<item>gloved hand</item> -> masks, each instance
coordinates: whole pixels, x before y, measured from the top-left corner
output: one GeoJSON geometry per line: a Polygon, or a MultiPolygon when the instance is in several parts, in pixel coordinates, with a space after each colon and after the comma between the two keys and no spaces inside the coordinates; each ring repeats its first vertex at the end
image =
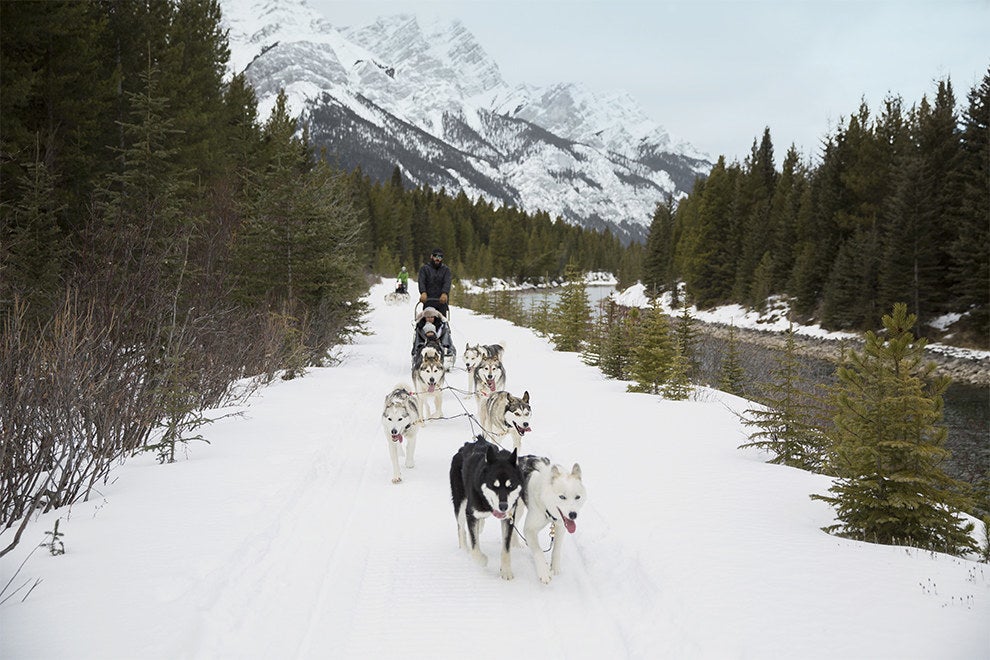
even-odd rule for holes
{"type": "Polygon", "coordinates": [[[420,296],[420,302],[421,302],[425,303],[427,300],[427,295],[424,291],[420,296]]]}
{"type": "Polygon", "coordinates": [[[439,300],[442,304],[446,304],[448,300],[448,297],[446,293],[442,293],[440,296],[439,300]]]}

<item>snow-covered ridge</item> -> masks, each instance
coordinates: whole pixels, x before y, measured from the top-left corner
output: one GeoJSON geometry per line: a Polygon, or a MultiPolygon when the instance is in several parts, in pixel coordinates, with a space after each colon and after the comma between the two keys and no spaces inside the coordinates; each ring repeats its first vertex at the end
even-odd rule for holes
{"type": "Polygon", "coordinates": [[[222,0],[224,21],[229,29],[232,71],[245,71],[259,95],[259,112],[267,115],[280,88],[286,90],[291,111],[309,124],[313,142],[335,156],[344,168],[359,166],[375,179],[386,180],[396,163],[409,183],[456,190],[529,211],[544,210],[577,224],[610,229],[624,238],[643,239],[657,203],[667,196],[683,197],[699,174],[706,174],[711,166],[706,155],[674,139],[624,92],[596,93],[578,84],[562,83],[544,88],[506,83],[495,62],[460,21],[424,23],[411,14],[383,17],[363,27],[333,26],[302,0],[222,0]],[[436,140],[424,142],[422,133],[436,140]]]}

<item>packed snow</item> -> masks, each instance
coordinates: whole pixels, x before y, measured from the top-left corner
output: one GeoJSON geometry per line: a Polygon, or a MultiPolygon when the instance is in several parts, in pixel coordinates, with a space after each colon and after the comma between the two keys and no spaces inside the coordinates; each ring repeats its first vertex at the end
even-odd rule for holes
{"type": "Polygon", "coordinates": [[[829,478],[767,463],[763,452],[736,449],[746,438],[737,414],[747,402],[710,389],[680,403],[625,391],[626,383],[608,380],[573,353],[558,353],[532,331],[453,307],[451,324],[456,344],[504,342],[509,392],[531,394],[534,431],[525,436],[524,451],[549,457],[566,468],[580,462],[588,498],[573,533],[563,538],[562,572],[547,585],[539,583],[527,548],[513,549],[514,581],[499,578],[497,525],[489,521],[481,540],[490,562],[482,568],[459,549],[448,478],[451,455],[473,435],[474,402],[462,393],[468,377],[458,361],[445,391],[444,419],[428,421],[419,432],[415,469],[403,469],[403,483],[394,486],[380,415],[383,399],[397,382],[409,384],[413,305],[385,306],[391,280],[371,288],[368,333],[339,350],[340,364],[264,388],[239,409],[205,429],[206,443],[191,443],[179,462],[161,466],[148,454],[125,463],[91,501],[41,516],[30,523],[18,548],[0,560],[0,584],[17,591],[0,606],[0,657],[7,658],[614,658],[990,658],[990,566],[917,549],[875,545],[831,537],[819,529],[833,521],[830,509],[808,495],[827,492],[829,478]],[[58,519],[67,553],[56,557],[38,546],[58,519]]]}

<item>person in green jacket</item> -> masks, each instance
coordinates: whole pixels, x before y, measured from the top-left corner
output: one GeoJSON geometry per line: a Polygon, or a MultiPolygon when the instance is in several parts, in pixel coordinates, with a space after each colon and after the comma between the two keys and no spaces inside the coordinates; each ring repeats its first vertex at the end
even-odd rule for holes
{"type": "Polygon", "coordinates": [[[397,276],[397,281],[396,292],[401,293],[408,293],[408,279],[409,275],[405,266],[402,266],[400,271],[397,276]]]}

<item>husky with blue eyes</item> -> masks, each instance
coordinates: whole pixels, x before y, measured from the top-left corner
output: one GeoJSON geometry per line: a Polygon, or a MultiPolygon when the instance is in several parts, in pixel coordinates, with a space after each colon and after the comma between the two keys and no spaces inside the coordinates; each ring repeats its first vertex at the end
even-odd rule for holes
{"type": "MultiPolygon", "coordinates": [[[[517,509],[517,519],[522,519],[525,511],[525,520],[522,526],[524,538],[533,556],[538,577],[543,584],[549,584],[552,575],[559,575],[561,550],[566,530],[569,535],[575,533],[578,514],[586,499],[586,491],[583,484],[580,466],[575,463],[569,473],[561,465],[552,465],[548,458],[529,455],[518,458],[523,474],[522,504],[517,509]],[[549,566],[539,543],[539,532],[548,525],[552,525],[553,545],[551,560],[549,566]]],[[[511,578],[511,566],[503,561],[503,577],[511,578]]]]}

